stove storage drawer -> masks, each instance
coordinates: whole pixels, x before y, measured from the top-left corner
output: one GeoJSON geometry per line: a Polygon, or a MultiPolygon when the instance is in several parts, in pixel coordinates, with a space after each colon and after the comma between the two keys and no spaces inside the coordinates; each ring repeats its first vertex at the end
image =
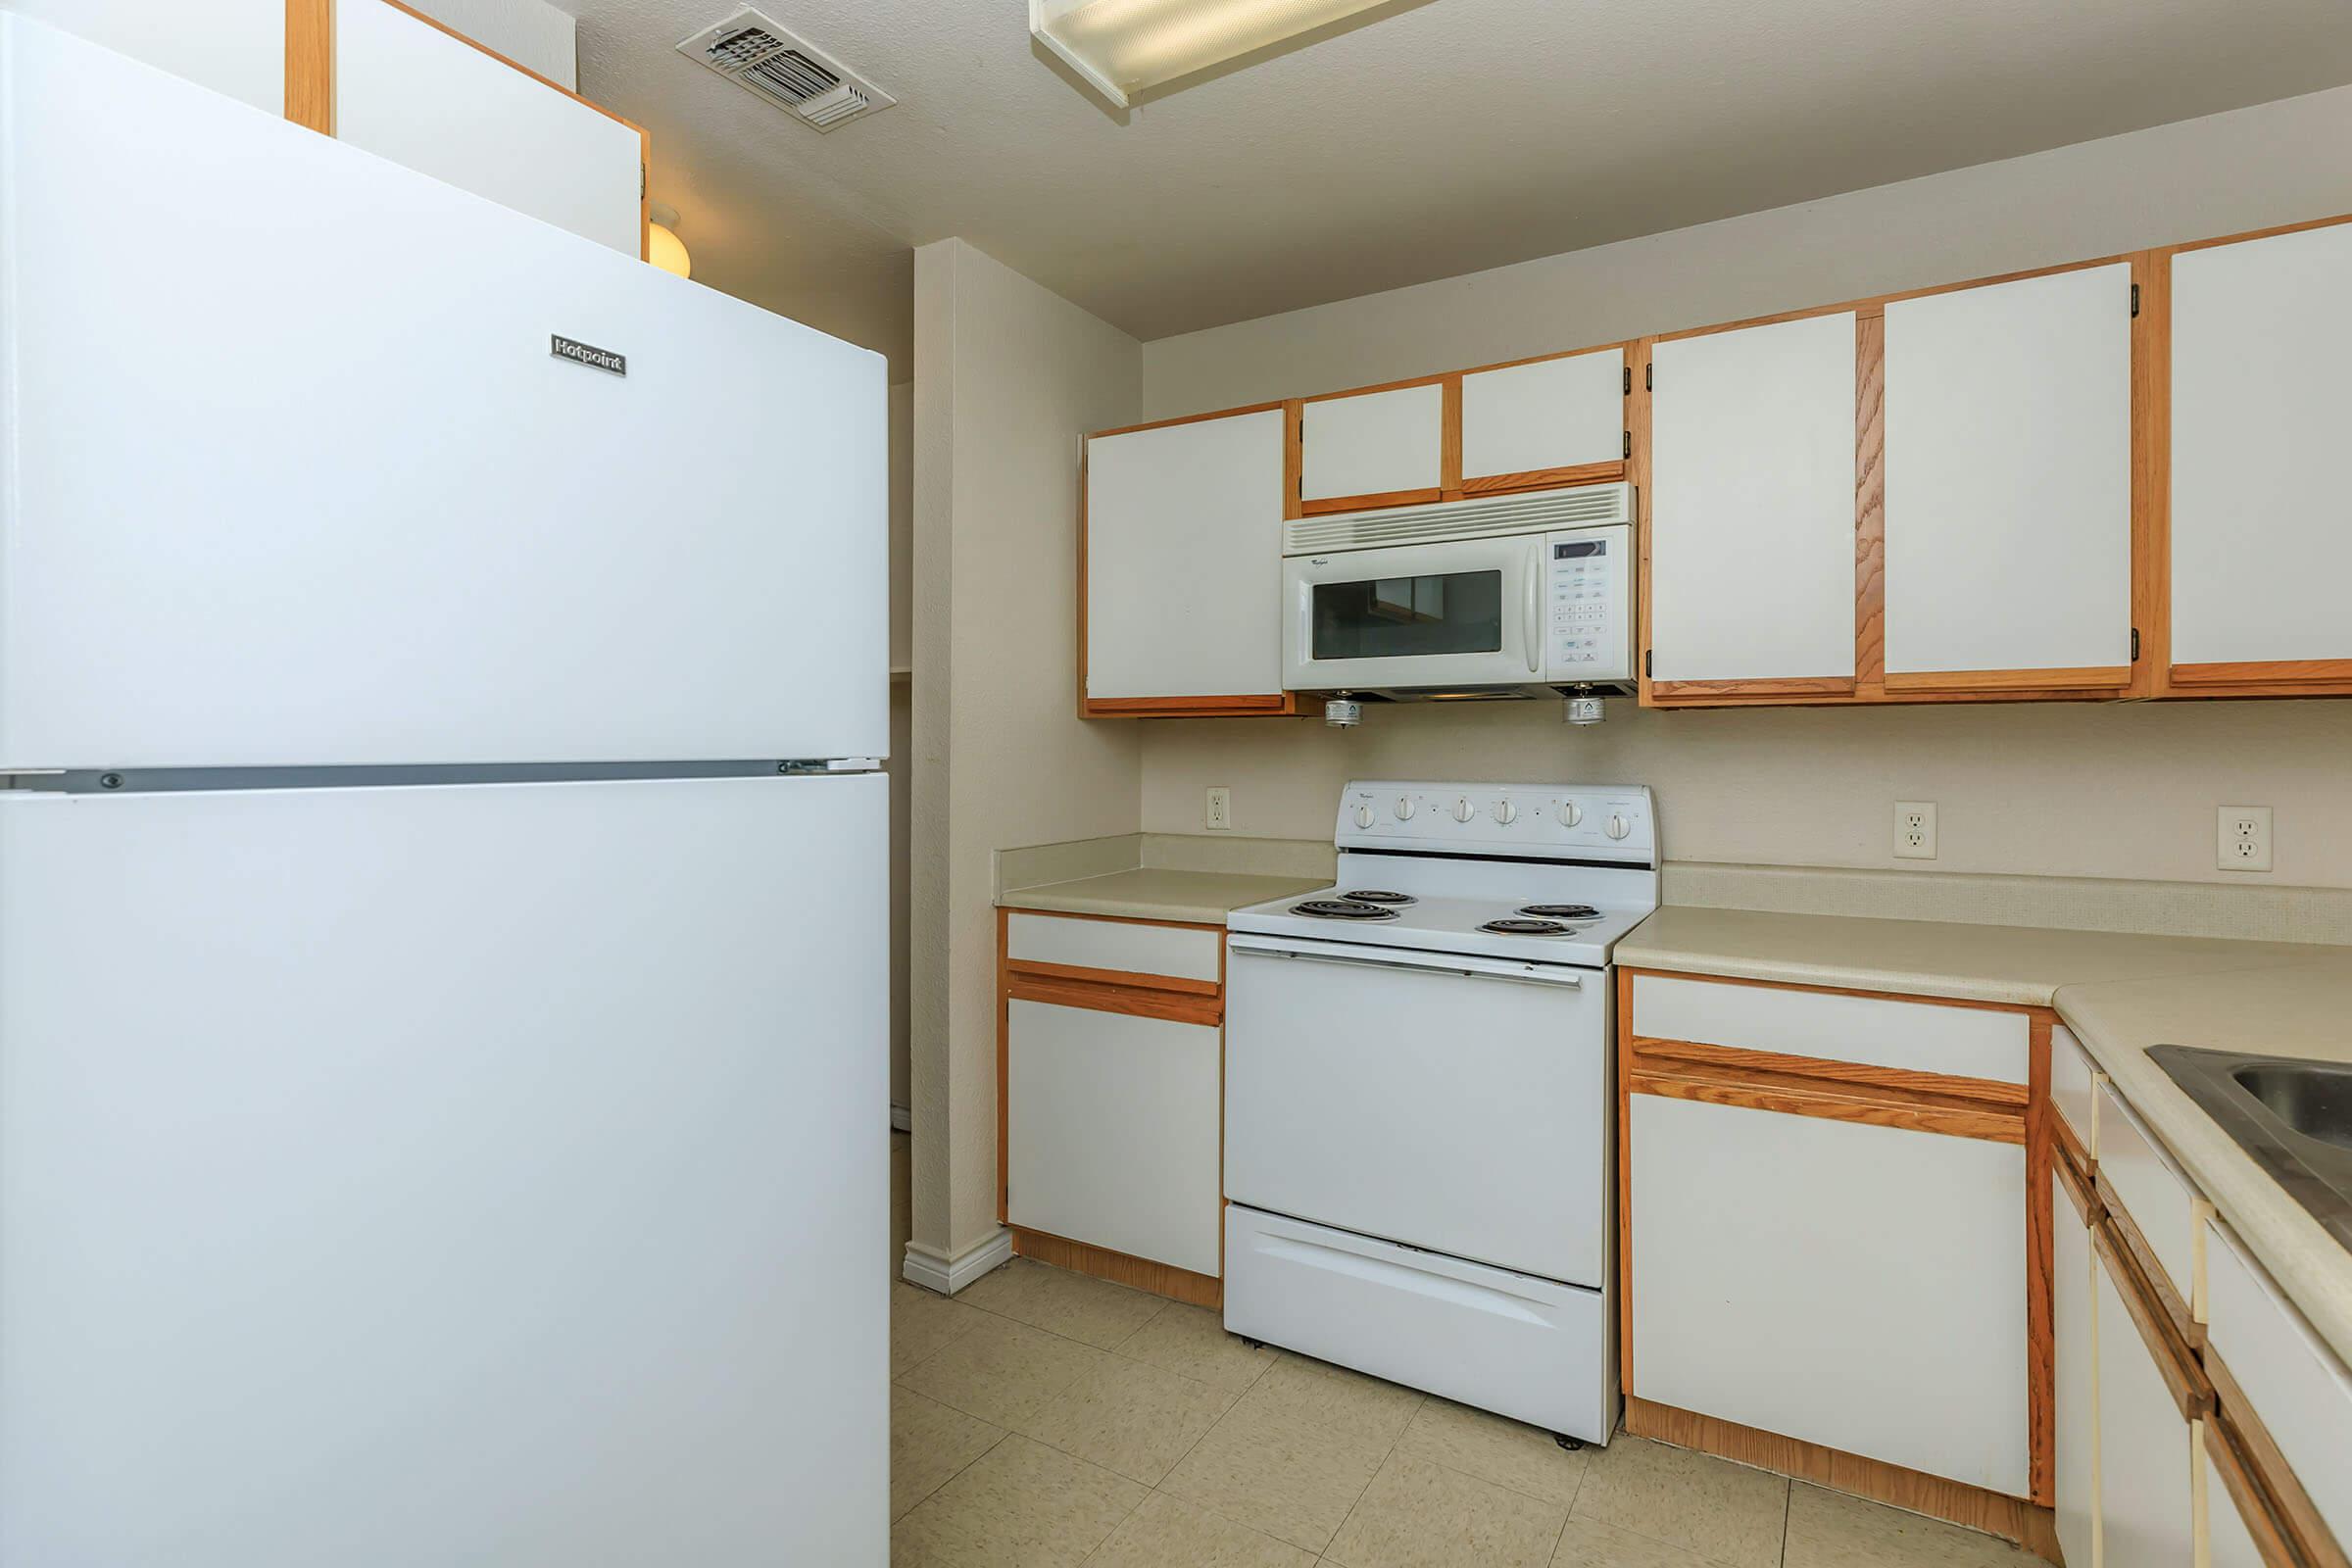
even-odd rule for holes
{"type": "Polygon", "coordinates": [[[1236,1333],[1589,1442],[1606,1443],[1616,1416],[1612,1318],[1605,1295],[1263,1212],[1234,1201],[1226,1210],[1225,1328],[1236,1333]]]}

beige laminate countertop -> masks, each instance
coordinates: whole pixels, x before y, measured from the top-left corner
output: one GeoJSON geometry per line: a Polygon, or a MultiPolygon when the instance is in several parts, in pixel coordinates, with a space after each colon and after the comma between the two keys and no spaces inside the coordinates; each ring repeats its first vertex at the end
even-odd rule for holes
{"type": "Polygon", "coordinates": [[[2146,1056],[2148,1047],[2168,1043],[2352,1062],[2352,948],[1681,906],[1663,907],[1618,945],[1614,960],[1624,967],[2052,1007],[2339,1357],[2352,1361],[2352,1253],[2269,1177],[2146,1056]]]}
{"type": "Polygon", "coordinates": [[[1145,867],[1033,887],[1004,890],[996,902],[1007,908],[1104,915],[1222,926],[1231,909],[1314,891],[1328,885],[1328,878],[1307,879],[1248,873],[1145,867]]]}

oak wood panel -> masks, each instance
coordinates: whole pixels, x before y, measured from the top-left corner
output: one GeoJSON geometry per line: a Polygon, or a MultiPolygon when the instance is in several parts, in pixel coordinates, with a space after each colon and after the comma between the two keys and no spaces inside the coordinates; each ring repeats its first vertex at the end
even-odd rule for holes
{"type": "Polygon", "coordinates": [[[1221,994],[1220,982],[1134,971],[1115,970],[1020,958],[1005,958],[1001,966],[1005,976],[1049,983],[1082,983],[1212,997],[1221,994]]]}
{"type": "Polygon", "coordinates": [[[1725,702],[1850,698],[1856,691],[1856,680],[1842,677],[1796,677],[1788,678],[1709,681],[1704,680],[1649,681],[1648,690],[1660,705],[1681,701],[1716,701],[1725,702]]]}
{"type": "Polygon", "coordinates": [[[1883,694],[1886,688],[1886,645],[1885,324],[1883,312],[1857,318],[1856,424],[1856,525],[1855,529],[1856,621],[1855,694],[1866,700],[1883,694]]]}
{"type": "Polygon", "coordinates": [[[1629,389],[1626,416],[1631,449],[1625,476],[1635,489],[1635,532],[1637,571],[1635,647],[1637,651],[1636,686],[1638,706],[1657,707],[1654,683],[1650,677],[1652,613],[1650,594],[1652,538],[1649,516],[1652,480],[1652,403],[1650,359],[1651,341],[1643,338],[1628,346],[1629,389]]]}
{"type": "Polygon", "coordinates": [[[2053,686],[2071,689],[2125,688],[2132,681],[2133,665],[2040,669],[1893,672],[1884,675],[1884,689],[1889,693],[1963,691],[2029,692],[2045,690],[2053,686]]]}
{"type": "Polygon", "coordinates": [[[2019,1145],[2026,1143],[2024,1119],[2012,1114],[1936,1107],[1909,1102],[1707,1078],[1670,1076],[1664,1073],[1636,1071],[1629,1086],[1632,1092],[1700,1102],[2019,1145]]]}
{"type": "Polygon", "coordinates": [[[997,941],[996,1141],[998,1192],[997,1216],[1001,1225],[1008,1220],[1009,1163],[1008,1134],[1009,1030],[1008,938],[1010,909],[1000,907],[997,912],[997,941]]]}
{"type": "MultiPolygon", "coordinates": [[[[1102,699],[1080,697],[1081,717],[1097,718],[1293,716],[1299,712],[1298,693],[1286,692],[1254,696],[1220,696],[1102,699]]],[[[1082,663],[1078,675],[1082,686],[1086,673],[1082,663]]]]}
{"type": "Polygon", "coordinates": [[[1086,1010],[1101,1011],[1215,1027],[1222,1025],[1222,1000],[1215,998],[1186,996],[1178,993],[1114,986],[1028,980],[1015,975],[1006,979],[1003,995],[1008,1000],[1026,1001],[1086,1010]]]}
{"type": "Polygon", "coordinates": [[[2060,1560],[2053,1517],[2048,1507],[1975,1487],[1630,1396],[1626,1399],[1626,1433],[1715,1455],[2000,1537],[2053,1563],[2060,1560]]]}
{"type": "Polygon", "coordinates": [[[2214,1389],[2191,1349],[2176,1330],[2139,1261],[2116,1236],[2113,1211],[2092,1231],[2092,1243],[2184,1422],[2204,1419],[2214,1408],[2214,1389]]]}
{"type": "Polygon", "coordinates": [[[1566,487],[1619,481],[1628,477],[1628,463],[1622,461],[1464,478],[1459,487],[1459,494],[1469,497],[1566,487]]]}
{"type": "Polygon", "coordinates": [[[1456,371],[1442,378],[1441,430],[1441,493],[1446,500],[1460,499],[1466,493],[1463,472],[1463,444],[1464,391],[1462,374],[1456,371]]]}
{"type": "Polygon", "coordinates": [[[2095,1191],[2108,1226],[2144,1280],[2151,1299],[2169,1322],[2174,1336],[2192,1350],[2203,1348],[2207,1327],[2196,1318],[2191,1303],[2184,1299],[2140,1229],[2106,1177],[2094,1173],[2095,1191]]]}
{"type": "Polygon", "coordinates": [[[2171,662],[2171,494],[2172,355],[2171,267],[2169,254],[2147,251],[2134,258],[2132,277],[2138,293],[2139,315],[2134,323],[2132,377],[2132,623],[2138,635],[2131,691],[2135,696],[2155,696],[2166,690],[2171,662]]]}
{"type": "Polygon", "coordinates": [[[2083,1146],[2062,1116],[2053,1114],[2050,1119],[2054,1156],[2054,1161],[2082,1191],[2078,1205],[2095,1200],[2093,1190],[2094,1165],[2083,1146]]]}
{"type": "Polygon", "coordinates": [[[1304,501],[1300,502],[1301,515],[1316,515],[1437,503],[1447,498],[1442,488],[1426,488],[1304,501]]]}
{"type": "Polygon", "coordinates": [[[2024,1115],[2029,1108],[2029,1086],[1844,1060],[1792,1055],[1776,1052],[1657,1038],[1635,1033],[1631,1043],[1633,1068],[1680,1076],[1713,1076],[1760,1085],[1825,1093],[1853,1092],[1872,1098],[1916,1103],[1926,1107],[2024,1115]]]}
{"type": "Polygon", "coordinates": [[[2096,1226],[2104,1216],[2104,1209],[2091,1183],[2078,1166],[2061,1152],[2054,1159],[2052,1170],[2056,1186],[2063,1192],[2085,1227],[2096,1226]]]}
{"type": "Polygon", "coordinates": [[[2239,1384],[2211,1347],[2204,1348],[2201,1366],[2215,1393],[2215,1418],[2234,1442],[2266,1493],[2277,1521],[2292,1541],[2303,1562],[2311,1568],[2352,1568],[2352,1561],[2334,1536],[2239,1384]]]}
{"type": "Polygon", "coordinates": [[[1631,1095],[1634,1077],[1632,1004],[1635,970],[1620,968],[1616,976],[1615,1015],[1617,1019],[1615,1114],[1617,1119],[1615,1142],[1616,1179],[1616,1292],[1620,1389],[1629,1394],[1634,1387],[1632,1280],[1631,1095]]]}
{"type": "Polygon", "coordinates": [[[2204,1426],[2203,1446],[2210,1472],[2219,1478],[2267,1568],[2300,1568],[2305,1559],[2296,1549],[2270,1492],[2253,1474],[2248,1460],[2233,1438],[2224,1415],[2219,1410],[2204,1426]]]}
{"type": "Polygon", "coordinates": [[[1292,399],[1282,405],[1286,417],[1284,515],[1286,521],[1299,519],[1303,514],[1303,400],[1292,399]]]}
{"type": "Polygon", "coordinates": [[[334,98],[334,47],[333,19],[336,0],[286,0],[284,35],[284,119],[330,136],[335,134],[334,98]]]}
{"type": "Polygon", "coordinates": [[[2171,681],[2174,686],[2223,685],[2276,689],[2278,695],[2315,695],[2296,689],[2308,686],[2352,686],[2352,659],[2214,662],[2172,666],[2171,681]]]}
{"type": "Polygon", "coordinates": [[[1048,1264],[1100,1278],[1185,1303],[1215,1309],[1222,1307],[1222,1281],[1171,1265],[1016,1226],[1009,1226],[1014,1252],[1048,1264]]]}
{"type": "Polygon", "coordinates": [[[2026,1133],[2027,1165],[2026,1207],[2029,1486],[2033,1502],[2052,1508],[2056,1500],[2056,1368],[2054,1303],[2054,1216],[2049,1200],[2052,1172],[2054,1112],[2050,1095],[2052,1014],[2039,1010],[2032,1017],[2026,1133]]]}

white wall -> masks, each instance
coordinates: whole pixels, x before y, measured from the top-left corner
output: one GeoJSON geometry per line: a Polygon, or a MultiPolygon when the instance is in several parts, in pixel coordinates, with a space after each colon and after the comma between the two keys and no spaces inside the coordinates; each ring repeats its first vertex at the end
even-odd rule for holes
{"type": "MultiPolygon", "coordinates": [[[[1373,709],[1362,730],[1347,735],[1296,720],[1160,721],[1145,725],[1143,828],[1197,833],[1203,787],[1231,785],[1236,833],[1323,838],[1335,792],[1351,774],[1650,783],[1659,790],[1668,854],[1673,859],[2352,886],[2352,701],[2103,706],[1991,705],[1881,710],[1644,713],[1618,702],[1600,730],[1568,731],[1554,703],[1373,709]],[[2277,808],[2277,870],[2262,879],[2215,865],[2214,809],[2224,803],[2277,808]],[[1940,858],[1932,865],[1891,859],[1893,800],[1935,800],[1940,807],[1940,858]]],[[[1392,379],[2352,210],[2352,88],[2343,88],[2064,149],[1146,344],[1144,417],[1161,417],[1392,379]]]]}
{"type": "Polygon", "coordinates": [[[997,1233],[993,857],[998,848],[1134,831],[1139,816],[1141,737],[1133,725],[1087,723],[1076,718],[1075,570],[1080,434],[1133,420],[1140,394],[1141,345],[957,239],[917,250],[913,619],[912,1018],[913,1246],[940,1259],[961,1255],[997,1233]]]}

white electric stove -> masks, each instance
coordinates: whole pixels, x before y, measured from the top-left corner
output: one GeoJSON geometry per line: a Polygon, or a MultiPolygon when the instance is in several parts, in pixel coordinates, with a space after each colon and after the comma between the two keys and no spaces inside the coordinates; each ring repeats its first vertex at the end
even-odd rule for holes
{"type": "Polygon", "coordinates": [[[1338,877],[1332,889],[1239,909],[1227,921],[1225,1322],[1228,1330],[1542,1426],[1567,1439],[1605,1443],[1616,1413],[1613,1287],[1613,944],[1656,907],[1659,856],[1651,795],[1643,788],[1358,781],[1345,791],[1337,817],[1338,877]]]}

